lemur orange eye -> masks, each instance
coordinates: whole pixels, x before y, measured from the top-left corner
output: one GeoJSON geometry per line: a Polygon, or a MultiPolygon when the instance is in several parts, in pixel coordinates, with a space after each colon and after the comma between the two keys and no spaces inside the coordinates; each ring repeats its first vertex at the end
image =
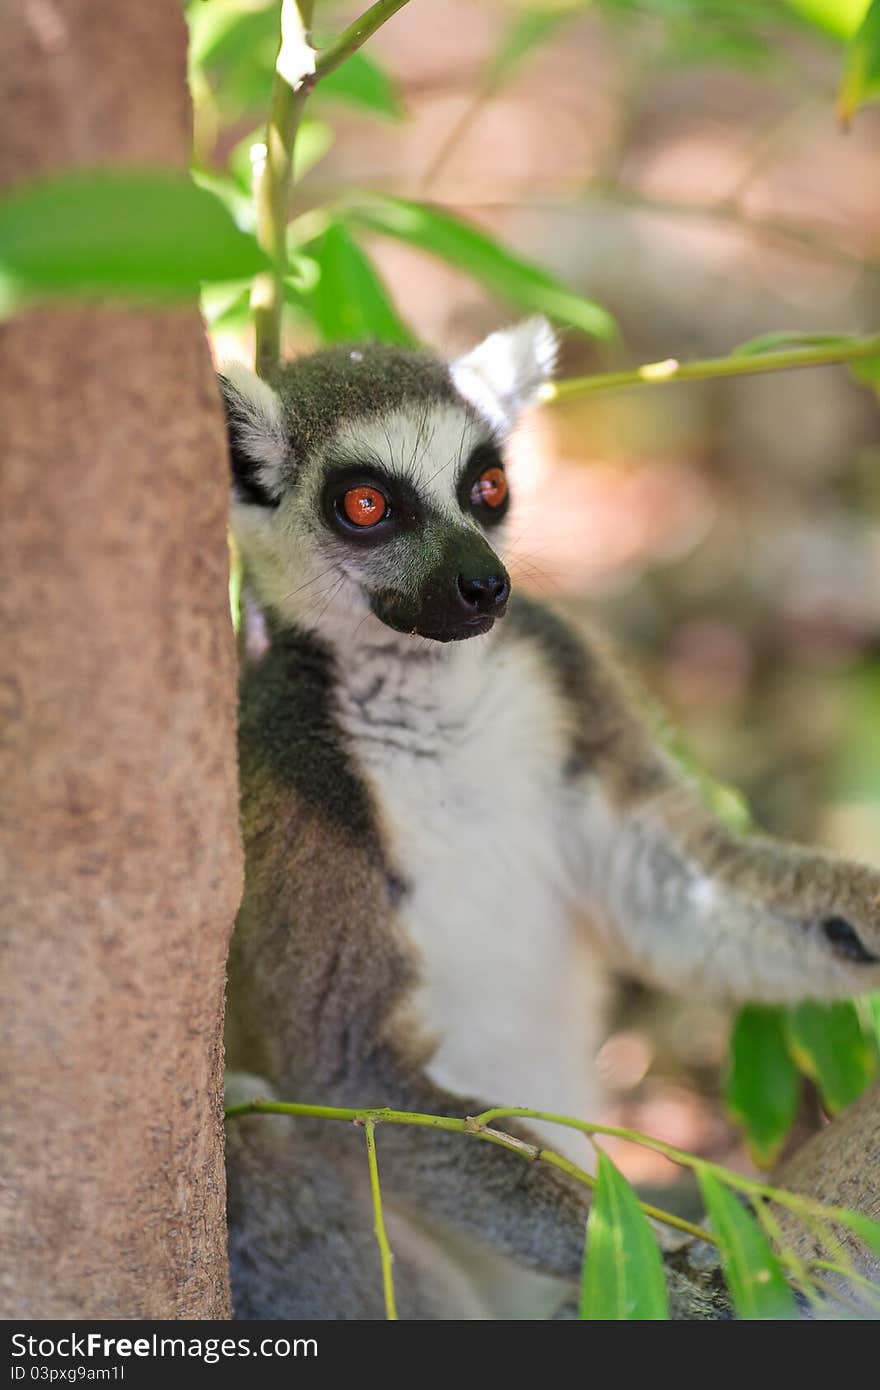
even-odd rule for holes
{"type": "Polygon", "coordinates": [[[385,497],[378,489],[368,486],[358,486],[347,491],[341,501],[346,518],[354,525],[364,528],[372,527],[385,518],[388,511],[388,505],[385,497]]]}
{"type": "Polygon", "coordinates": [[[470,498],[472,505],[485,504],[492,508],[499,508],[507,497],[508,487],[506,476],[502,468],[495,467],[484,470],[471,488],[470,498]]]}

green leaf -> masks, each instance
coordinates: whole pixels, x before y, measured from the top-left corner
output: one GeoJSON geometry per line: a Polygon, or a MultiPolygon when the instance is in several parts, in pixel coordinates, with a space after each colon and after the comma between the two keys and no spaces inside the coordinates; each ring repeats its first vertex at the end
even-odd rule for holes
{"type": "Polygon", "coordinates": [[[879,1045],[880,1043],[880,994],[876,993],[865,997],[865,1003],[871,1024],[879,1045]]]}
{"type": "Polygon", "coordinates": [[[234,119],[245,112],[265,109],[269,99],[280,36],[280,15],[278,0],[267,0],[261,8],[246,0],[194,0],[187,10],[190,33],[189,66],[193,91],[199,93],[206,84],[212,85],[225,122],[234,119]]]}
{"type": "Polygon", "coordinates": [[[240,230],[219,199],[184,176],[170,171],[82,172],[18,187],[0,202],[0,272],[30,292],[126,294],[153,297],[188,297],[204,282],[248,277],[269,264],[253,237],[240,230]]]}
{"type": "Polygon", "coordinates": [[[256,228],[256,214],[253,197],[243,189],[236,179],[201,169],[193,169],[190,174],[197,186],[206,190],[218,198],[228,210],[239,228],[252,234],[256,228]]]}
{"type": "Polygon", "coordinates": [[[203,288],[201,296],[201,309],[208,326],[213,330],[240,331],[246,327],[250,319],[250,294],[251,282],[246,280],[214,283],[203,288]]]}
{"type": "Polygon", "coordinates": [[[326,76],[321,78],[315,90],[315,100],[327,99],[344,102],[368,111],[375,115],[392,120],[401,120],[404,112],[399,90],[393,78],[377,62],[359,49],[326,76]]]}
{"type": "MultiPolygon", "coordinates": [[[[326,121],[310,118],[303,118],[299,125],[295,144],[293,165],[295,182],[300,182],[331,148],[335,137],[332,127],[326,121]]],[[[255,146],[262,146],[265,151],[265,122],[253,130],[233,147],[228,158],[228,166],[240,196],[246,198],[252,207],[251,220],[255,222],[252,191],[253,175],[253,165],[252,152],[255,146]]]]}
{"type": "MultiPolygon", "coordinates": [[[[859,341],[858,335],[833,333],[790,331],[778,331],[762,335],[738,346],[734,351],[734,355],[757,355],[765,352],[782,351],[793,348],[824,347],[833,348],[859,341]]],[[[848,362],[848,368],[854,377],[863,384],[876,387],[880,384],[880,356],[848,362]]]]}
{"type": "Polygon", "coordinates": [[[280,17],[278,0],[266,0],[261,4],[252,0],[211,0],[210,5],[203,0],[192,0],[186,7],[186,18],[190,33],[189,46],[189,64],[203,67],[215,61],[228,59],[239,53],[245,45],[252,46],[260,38],[273,40],[276,53],[280,39],[280,17]]]}
{"type": "Polygon", "coordinates": [[[511,76],[524,60],[537,48],[551,38],[563,24],[581,14],[584,7],[569,4],[564,6],[541,6],[524,10],[514,17],[503,37],[500,46],[487,65],[485,80],[488,87],[494,89],[511,76]]]}
{"type": "Polygon", "coordinates": [[[861,383],[880,391],[880,356],[852,362],[848,364],[851,373],[861,383]]]}
{"type": "Polygon", "coordinates": [[[730,1059],[726,1082],[726,1103],[730,1114],[744,1128],[750,1153],[759,1167],[770,1168],[778,1157],[796,1115],[803,1082],[788,1050],[784,1017],[779,1009],[750,1006],[741,1010],[736,1019],[730,1044],[730,1059]]]}
{"type": "Polygon", "coordinates": [[[466,272],[502,298],[531,310],[545,313],[556,320],[600,338],[611,338],[617,330],[613,318],[597,304],[568,290],[549,272],[505,248],[477,227],[430,204],[407,201],[388,197],[355,207],[350,214],[351,220],[382,234],[410,243],[466,272]]]}
{"type": "Polygon", "coordinates": [[[865,1029],[858,1011],[850,1001],[841,1001],[830,1004],[806,1002],[786,1011],[786,1023],[789,1046],[794,1058],[803,1071],[818,1084],[824,1102],[833,1113],[840,1110],[857,1098],[877,1075],[878,1055],[876,1039],[865,1029]]]}
{"type": "Polygon", "coordinates": [[[726,1281],[738,1316],[743,1319],[793,1319],[798,1316],[794,1296],[784,1277],[780,1266],[755,1218],[731,1191],[710,1172],[700,1166],[698,1173],[700,1187],[713,1230],[719,1241],[720,1253],[726,1281]]]}
{"type": "Polygon", "coordinates": [[[840,40],[848,39],[856,32],[864,17],[869,0],[787,0],[789,7],[816,28],[840,40]]]}
{"type": "Polygon", "coordinates": [[[355,241],[346,226],[337,221],[331,221],[324,232],[305,249],[317,264],[320,272],[314,287],[301,291],[301,299],[319,327],[325,342],[343,342],[373,339],[396,343],[412,343],[412,335],[398,315],[386,288],[371,261],[355,241]]]}
{"type": "Polygon", "coordinates": [[[849,123],[858,107],[871,100],[880,98],[880,0],[872,0],[862,23],[847,49],[842,82],[838,98],[837,108],[840,119],[845,125],[849,123]]]}
{"type": "Polygon", "coordinates": [[[766,333],[737,346],[732,355],[757,355],[768,352],[811,347],[834,347],[846,344],[856,340],[854,335],[836,333],[808,332],[783,330],[766,333]]]}
{"type": "Polygon", "coordinates": [[[588,1219],[580,1314],[581,1318],[591,1320],[666,1320],[669,1315],[663,1264],[655,1235],[630,1185],[607,1156],[600,1152],[597,1183],[593,1195],[588,1219]]]}

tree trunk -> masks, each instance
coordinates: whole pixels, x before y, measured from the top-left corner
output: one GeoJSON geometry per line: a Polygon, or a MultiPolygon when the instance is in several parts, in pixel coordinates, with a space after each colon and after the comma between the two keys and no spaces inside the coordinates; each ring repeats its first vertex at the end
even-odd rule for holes
{"type": "MultiPolygon", "coordinates": [[[[0,1210],[0,1316],[5,1318],[218,1317],[228,1315],[221,1100],[224,961],[240,888],[234,731],[236,676],[227,598],[226,455],[222,416],[206,341],[195,309],[140,310],[93,306],[34,309],[0,329],[0,625],[0,897],[3,933],[0,998],[4,1021],[2,1097],[3,1206],[0,1210]]],[[[190,146],[185,30],[179,0],[132,6],[102,0],[16,0],[3,6],[0,185],[71,166],[160,164],[185,168],[190,146]]]]}
{"type": "MultiPolygon", "coordinates": [[[[876,1221],[880,1220],[880,1083],[877,1083],[807,1142],[774,1176],[774,1183],[795,1192],[808,1195],[825,1204],[848,1208],[876,1221]]],[[[873,1252],[844,1226],[836,1226],[835,1233],[839,1249],[857,1273],[880,1287],[880,1252],[873,1252]]],[[[827,1250],[822,1250],[815,1232],[807,1229],[786,1210],[777,1208],[776,1213],[790,1245],[806,1261],[829,1257],[827,1250]]],[[[850,1307],[862,1297],[862,1290],[837,1274],[827,1273],[825,1277],[828,1286],[844,1295],[850,1307]]]]}

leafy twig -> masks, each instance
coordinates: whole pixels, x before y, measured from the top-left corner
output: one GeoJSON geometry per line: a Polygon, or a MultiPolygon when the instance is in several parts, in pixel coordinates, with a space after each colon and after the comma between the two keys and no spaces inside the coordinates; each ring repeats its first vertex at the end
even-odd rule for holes
{"type": "Polygon", "coordinates": [[[757,354],[745,353],[718,358],[682,363],[672,358],[622,371],[596,374],[549,383],[542,388],[541,398],[546,401],[555,402],[583,395],[620,388],[739,376],[865,360],[880,356],[880,334],[848,342],[831,343],[757,354]]]}
{"type": "MultiPolygon", "coordinates": [[[[580,1183],[591,1188],[595,1185],[594,1177],[568,1159],[552,1150],[542,1148],[485,1124],[482,1117],[469,1119],[390,1110],[382,1108],[346,1108],[260,1100],[256,1100],[227,1108],[225,1117],[234,1118],[254,1114],[279,1114],[362,1123],[389,1123],[431,1128],[460,1133],[503,1147],[529,1161],[541,1161],[558,1168],[580,1183]]],[[[640,1203],[642,1210],[654,1220],[712,1244],[717,1244],[716,1238],[708,1231],[674,1214],[666,1212],[647,1203],[640,1203]]],[[[519,1112],[525,1115],[532,1114],[538,1119],[538,1112],[519,1112]]],[[[640,1138],[633,1132],[630,1136],[638,1143],[640,1138]]],[[[602,1132],[602,1126],[592,1126],[598,1132],[602,1132]]]]}
{"type": "MultiPolygon", "coordinates": [[[[287,270],[286,230],[293,175],[294,147],[303,107],[313,81],[306,73],[295,87],[289,79],[292,75],[285,66],[286,75],[282,74],[283,43],[275,67],[266,131],[265,154],[254,180],[258,242],[272,260],[272,269],[255,278],[251,301],[254,314],[257,370],[263,375],[279,361],[285,277],[287,270]]],[[[312,18],[314,0],[295,0],[303,43],[312,18]]],[[[293,0],[289,0],[291,10],[284,13],[293,13],[293,0]]]]}
{"type": "Polygon", "coordinates": [[[379,0],[309,63],[308,58],[315,53],[308,40],[315,0],[286,0],[282,12],[283,40],[276,63],[266,130],[265,153],[255,174],[254,186],[259,244],[272,260],[272,269],[255,278],[252,296],[255,329],[257,370],[264,375],[276,365],[280,357],[285,278],[288,269],[287,226],[293,175],[294,148],[304,105],[315,83],[341,64],[408,0],[379,0]],[[288,47],[293,55],[293,65],[286,59],[288,47]],[[286,33],[285,24],[297,32],[286,33]]]}
{"type": "Polygon", "coordinates": [[[374,4],[358,18],[329,45],[319,52],[316,63],[316,77],[320,79],[333,71],[364,44],[371,35],[406,4],[409,0],[377,0],[374,4]]]}

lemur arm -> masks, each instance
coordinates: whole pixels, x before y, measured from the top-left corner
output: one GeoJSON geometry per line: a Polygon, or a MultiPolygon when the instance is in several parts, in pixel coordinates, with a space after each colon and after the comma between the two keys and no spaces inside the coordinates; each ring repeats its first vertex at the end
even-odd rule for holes
{"type": "Polygon", "coordinates": [[[806,997],[833,998],[880,987],[880,873],[835,856],[759,836],[737,835],[710,814],[700,793],[659,744],[601,644],[590,644],[582,671],[583,746],[589,749],[578,785],[576,876],[579,894],[610,957],[632,973],[667,988],[736,1001],[784,1002],[806,997]]]}

